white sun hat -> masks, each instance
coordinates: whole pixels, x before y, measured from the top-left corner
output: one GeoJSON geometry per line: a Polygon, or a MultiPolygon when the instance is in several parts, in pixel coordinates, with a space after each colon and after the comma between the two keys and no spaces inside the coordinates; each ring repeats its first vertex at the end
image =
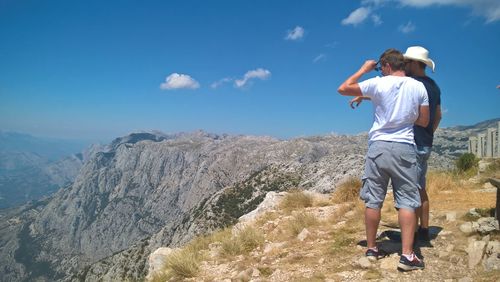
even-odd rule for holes
{"type": "Polygon", "coordinates": [[[428,55],[429,54],[428,50],[420,46],[412,46],[407,49],[404,55],[404,58],[422,62],[424,63],[431,68],[434,73],[435,65],[434,61],[429,58],[428,55]]]}

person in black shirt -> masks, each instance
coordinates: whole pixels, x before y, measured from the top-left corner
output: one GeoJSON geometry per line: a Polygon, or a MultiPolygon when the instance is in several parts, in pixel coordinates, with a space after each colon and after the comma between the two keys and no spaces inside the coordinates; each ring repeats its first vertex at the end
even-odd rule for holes
{"type": "Polygon", "coordinates": [[[419,239],[426,241],[430,241],[429,232],[429,209],[430,211],[429,199],[426,190],[426,184],[427,162],[430,156],[433,143],[434,132],[438,127],[442,117],[441,106],[441,93],[440,89],[434,80],[427,76],[425,71],[426,67],[430,67],[434,73],[435,64],[428,56],[428,50],[420,46],[412,46],[407,49],[404,55],[405,61],[405,67],[406,75],[411,77],[423,83],[427,91],[429,101],[430,119],[428,126],[424,127],[417,125],[414,126],[414,136],[417,147],[418,164],[420,193],[422,205],[417,211],[417,216],[420,223],[417,233],[419,239]]]}

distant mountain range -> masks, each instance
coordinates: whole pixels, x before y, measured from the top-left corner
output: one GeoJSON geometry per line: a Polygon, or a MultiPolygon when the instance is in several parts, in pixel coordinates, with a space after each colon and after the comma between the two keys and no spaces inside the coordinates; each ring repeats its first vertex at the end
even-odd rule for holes
{"type": "MultiPolygon", "coordinates": [[[[170,135],[157,132],[132,134],[116,139],[107,146],[95,147],[83,157],[83,164],[73,182],[50,197],[20,207],[4,210],[0,216],[0,276],[5,281],[37,280],[94,281],[139,280],[144,278],[147,268],[147,258],[150,252],[161,246],[179,246],[193,237],[234,223],[238,217],[254,209],[269,191],[282,191],[296,188],[326,193],[334,191],[339,184],[351,177],[361,177],[367,144],[367,134],[317,136],[284,140],[268,137],[217,135],[200,131],[170,135]]],[[[431,167],[438,169],[453,168],[455,158],[467,149],[467,133],[453,128],[437,130],[435,150],[431,158],[431,167]]]]}
{"type": "Polygon", "coordinates": [[[460,126],[452,127],[449,129],[460,131],[466,131],[471,134],[475,134],[484,131],[489,128],[497,128],[498,126],[498,122],[500,122],[500,118],[495,118],[497,119],[492,119],[477,123],[477,124],[469,126],[460,126]]]}
{"type": "Polygon", "coordinates": [[[80,153],[89,145],[87,141],[71,140],[50,138],[36,137],[28,134],[15,132],[4,131],[0,131],[0,152],[22,152],[29,153],[40,156],[40,157],[49,161],[55,161],[73,154],[80,153]]]}
{"type": "Polygon", "coordinates": [[[52,139],[35,137],[30,135],[12,132],[4,132],[0,131],[0,209],[16,206],[52,194],[60,188],[72,183],[83,163],[83,156],[84,142],[52,139]]]}

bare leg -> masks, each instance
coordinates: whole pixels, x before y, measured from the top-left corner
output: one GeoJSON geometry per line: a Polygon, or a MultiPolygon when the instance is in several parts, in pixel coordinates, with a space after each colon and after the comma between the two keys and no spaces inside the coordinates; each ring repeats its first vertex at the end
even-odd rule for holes
{"type": "Polygon", "coordinates": [[[430,208],[429,199],[427,193],[425,189],[420,189],[421,207],[417,209],[417,213],[420,223],[420,227],[428,229],[429,227],[429,214],[430,208]]]}
{"type": "Polygon", "coordinates": [[[408,255],[412,253],[413,249],[414,233],[416,229],[416,213],[412,210],[400,208],[398,212],[399,224],[401,228],[402,240],[402,253],[408,255]]]}
{"type": "Polygon", "coordinates": [[[376,247],[376,235],[378,227],[381,217],[381,213],[380,209],[376,209],[368,208],[368,206],[365,210],[365,223],[367,240],[367,244],[368,248],[371,248],[376,247]]]}

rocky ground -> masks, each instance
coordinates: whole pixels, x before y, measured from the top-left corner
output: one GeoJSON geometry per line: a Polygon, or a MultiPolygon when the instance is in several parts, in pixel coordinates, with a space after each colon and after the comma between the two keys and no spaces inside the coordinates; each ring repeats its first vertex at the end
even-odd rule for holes
{"type": "MultiPolygon", "coordinates": [[[[365,247],[363,217],[363,204],[356,200],[344,202],[335,199],[336,194],[328,195],[315,194],[313,204],[308,207],[289,209],[280,204],[280,198],[287,197],[285,193],[271,193],[257,210],[241,219],[233,229],[235,235],[246,226],[250,226],[263,235],[264,241],[250,252],[232,256],[224,255],[222,243],[214,239],[205,250],[201,250],[202,257],[197,274],[191,278],[184,278],[170,274],[162,277],[157,277],[156,281],[175,281],[182,279],[189,281],[358,281],[366,280],[387,281],[500,281],[500,236],[498,222],[489,216],[496,199],[496,189],[483,179],[474,178],[466,181],[456,179],[452,174],[437,173],[429,177],[429,191],[431,202],[431,242],[418,241],[414,250],[423,257],[426,264],[426,269],[406,273],[398,272],[397,267],[401,248],[397,218],[390,192],[382,211],[382,221],[379,230],[379,246],[391,255],[376,262],[369,262],[364,256],[365,247]]],[[[169,257],[164,254],[173,251],[164,247],[150,257],[150,272],[170,271],[162,266],[169,257]]]]}

